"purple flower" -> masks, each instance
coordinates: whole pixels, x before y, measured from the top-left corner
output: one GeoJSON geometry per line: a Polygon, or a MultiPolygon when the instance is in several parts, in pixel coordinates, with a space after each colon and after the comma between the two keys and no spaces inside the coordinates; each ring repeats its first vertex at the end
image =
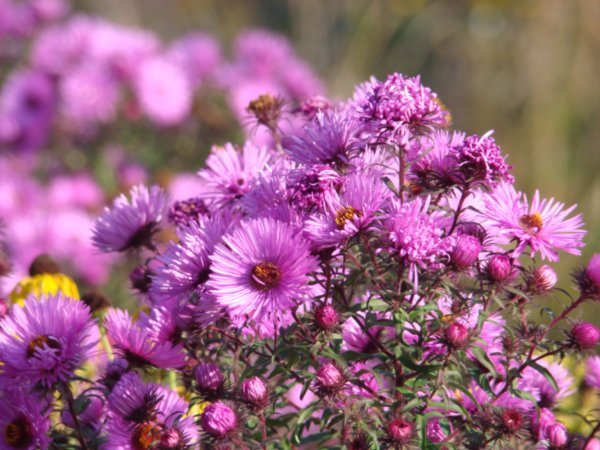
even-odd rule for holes
{"type": "Polygon", "coordinates": [[[462,234],[457,237],[456,243],[452,252],[451,257],[453,264],[459,269],[466,269],[476,262],[482,249],[482,243],[478,237],[464,234],[462,234]]]}
{"type": "Polygon", "coordinates": [[[315,380],[315,384],[318,390],[321,395],[330,395],[335,394],[343,388],[347,380],[343,372],[335,365],[331,363],[326,363],[318,369],[315,380]]]}
{"type": "Polygon", "coordinates": [[[449,116],[442,107],[435,93],[421,84],[420,77],[409,78],[397,73],[388,76],[386,81],[373,80],[365,86],[361,101],[357,105],[357,112],[358,116],[368,129],[375,133],[378,137],[399,143],[398,136],[406,133],[413,134],[419,134],[425,129],[448,126],[449,116]]]}
{"type": "Polygon", "coordinates": [[[0,98],[0,149],[10,149],[18,152],[38,150],[46,144],[50,130],[55,100],[55,94],[50,79],[42,73],[22,70],[14,72],[5,82],[0,98]]]}
{"type": "Polygon", "coordinates": [[[531,367],[527,367],[522,373],[521,377],[518,382],[519,389],[532,393],[534,397],[538,398],[538,403],[540,407],[547,407],[551,408],[561,399],[571,395],[574,391],[573,380],[568,370],[558,363],[550,363],[542,360],[537,363],[547,369],[555,380],[558,390],[556,390],[543,374],[531,367]]]}
{"type": "Polygon", "coordinates": [[[355,135],[358,129],[357,125],[352,117],[346,112],[341,110],[337,111],[317,112],[316,117],[304,127],[303,135],[284,137],[282,143],[286,151],[294,161],[307,165],[320,164],[344,165],[348,163],[350,153],[360,147],[361,143],[355,135]]]}
{"type": "Polygon", "coordinates": [[[600,340],[600,329],[593,324],[588,322],[580,322],[573,326],[569,334],[573,344],[580,349],[590,349],[595,347],[600,340]]]}
{"type": "Polygon", "coordinates": [[[530,204],[522,193],[516,191],[512,185],[505,183],[500,185],[487,197],[486,210],[483,215],[489,222],[489,230],[496,230],[496,236],[501,243],[508,243],[515,238],[518,244],[513,252],[514,256],[522,254],[526,246],[530,247],[533,257],[538,251],[543,259],[554,261],[558,260],[557,250],[562,250],[570,254],[579,255],[583,237],[587,232],[582,229],[583,225],[581,214],[568,218],[569,214],[575,209],[576,204],[565,210],[565,205],[552,199],[540,199],[539,191],[536,191],[530,204]]]}
{"type": "Polygon", "coordinates": [[[106,207],[104,213],[96,222],[93,232],[93,242],[96,247],[105,252],[124,251],[131,248],[138,248],[144,246],[154,248],[151,240],[158,227],[164,215],[167,203],[166,195],[163,189],[157,186],[153,186],[149,189],[143,185],[132,187],[130,193],[131,201],[123,193],[115,199],[111,208],[106,207]]]}
{"type": "Polygon", "coordinates": [[[219,244],[210,258],[212,262],[211,273],[207,286],[209,290],[216,298],[216,302],[232,315],[254,319],[259,323],[277,321],[279,314],[296,306],[304,298],[308,291],[309,274],[316,270],[316,260],[310,254],[308,244],[298,234],[296,229],[285,223],[269,218],[261,218],[242,223],[231,232],[223,237],[223,243],[219,244]]]}
{"type": "Polygon", "coordinates": [[[248,141],[242,149],[237,149],[232,144],[227,144],[223,147],[214,147],[206,161],[206,168],[197,173],[205,183],[205,191],[198,196],[207,202],[209,206],[219,208],[242,197],[257,183],[260,175],[267,172],[274,156],[272,152],[265,147],[256,147],[248,141]]]}
{"type": "Polygon", "coordinates": [[[225,381],[224,376],[218,365],[211,363],[199,363],[194,369],[193,374],[199,391],[205,395],[212,395],[218,393],[223,388],[225,381]]]}
{"type": "Polygon", "coordinates": [[[168,341],[161,341],[155,337],[155,332],[151,329],[142,327],[133,323],[129,313],[123,310],[113,309],[108,312],[105,319],[105,324],[109,338],[116,351],[133,366],[139,366],[152,365],[161,368],[178,368],[184,365],[185,360],[181,344],[175,345],[168,341]]]}
{"type": "Polygon", "coordinates": [[[361,231],[366,231],[373,224],[380,209],[391,195],[391,191],[383,182],[377,172],[373,171],[351,173],[343,180],[342,194],[332,191],[325,199],[324,212],[315,215],[306,222],[304,231],[309,237],[314,247],[318,249],[323,249],[338,246],[357,234],[361,231]]]}
{"type": "Polygon", "coordinates": [[[172,449],[191,448],[198,444],[198,434],[193,417],[184,417],[190,406],[175,392],[167,389],[160,385],[143,383],[137,374],[131,372],[119,382],[109,396],[109,415],[106,427],[108,440],[105,448],[144,449],[149,449],[160,443],[159,448],[172,449]]]}
{"type": "Polygon", "coordinates": [[[165,252],[157,258],[163,265],[155,269],[155,273],[152,280],[151,293],[153,297],[160,300],[168,297],[186,298],[200,288],[208,280],[210,263],[209,257],[213,252],[215,247],[231,224],[231,217],[218,215],[208,219],[191,222],[186,226],[179,227],[176,232],[180,242],[170,244],[165,252]]]}
{"type": "Polygon", "coordinates": [[[2,376],[35,386],[48,389],[57,383],[65,383],[74,375],[74,371],[96,352],[96,346],[100,339],[99,331],[90,314],[89,308],[83,303],[58,294],[54,296],[38,298],[30,297],[25,301],[24,307],[14,307],[0,323],[0,360],[2,364],[2,376]]]}
{"type": "Polygon", "coordinates": [[[255,376],[245,379],[240,385],[240,396],[244,402],[254,409],[262,409],[269,403],[269,393],[266,383],[260,378],[255,376]]]}
{"type": "Polygon", "coordinates": [[[600,389],[600,356],[593,356],[588,358],[586,362],[586,368],[585,381],[587,385],[596,389],[600,389]]]}
{"type": "Polygon", "coordinates": [[[197,87],[209,77],[213,75],[221,62],[221,51],[218,42],[210,35],[199,32],[194,32],[179,39],[172,44],[168,50],[167,57],[185,70],[186,74],[191,85],[197,87]]]}
{"type": "Polygon", "coordinates": [[[393,201],[385,221],[384,226],[391,251],[410,268],[412,277],[416,277],[418,268],[428,270],[439,268],[447,257],[450,245],[443,237],[443,230],[435,215],[428,214],[429,201],[417,198],[410,202],[401,203],[397,201],[393,201]]]}
{"type": "Polygon", "coordinates": [[[42,414],[42,410],[47,411],[49,407],[44,402],[24,392],[15,390],[8,390],[0,393],[0,450],[12,450],[16,449],[31,450],[47,447],[50,443],[48,435],[51,423],[48,414],[42,414]]]}
{"type": "Polygon", "coordinates": [[[203,430],[210,435],[216,438],[224,438],[233,433],[237,429],[238,423],[237,416],[233,409],[221,402],[217,402],[209,405],[205,408],[200,419],[203,430]]]}
{"type": "Polygon", "coordinates": [[[176,125],[184,121],[190,113],[192,104],[192,89],[185,73],[182,68],[162,56],[155,56],[141,62],[134,80],[134,87],[138,101],[143,111],[153,123],[159,126],[171,126],[176,125]]]}
{"type": "Polygon", "coordinates": [[[592,299],[600,300],[600,254],[594,254],[590,260],[586,268],[575,271],[575,278],[578,284],[582,294],[592,299]]]}
{"type": "Polygon", "coordinates": [[[322,330],[326,331],[330,331],[336,328],[340,320],[340,316],[336,309],[331,305],[326,304],[321,306],[315,310],[314,317],[315,324],[322,330]]]}
{"type": "Polygon", "coordinates": [[[387,423],[386,430],[387,436],[394,444],[399,445],[397,444],[403,445],[408,443],[412,438],[414,434],[415,430],[414,424],[405,420],[401,418],[397,418],[387,423]]]}
{"type": "Polygon", "coordinates": [[[533,272],[527,277],[527,286],[533,293],[540,294],[550,291],[556,284],[558,278],[553,268],[547,265],[542,265],[542,266],[535,268],[533,272]]]}
{"type": "Polygon", "coordinates": [[[514,180],[509,171],[511,167],[506,162],[499,148],[491,136],[492,131],[487,133],[481,137],[475,135],[467,137],[459,144],[452,148],[450,155],[457,163],[457,168],[463,183],[479,182],[491,187],[495,187],[498,183],[503,181],[512,183],[514,180]]]}

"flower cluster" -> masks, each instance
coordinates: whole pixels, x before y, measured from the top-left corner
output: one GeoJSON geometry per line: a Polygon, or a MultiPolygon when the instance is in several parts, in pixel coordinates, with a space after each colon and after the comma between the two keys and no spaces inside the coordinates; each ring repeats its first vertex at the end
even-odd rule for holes
{"type": "MultiPolygon", "coordinates": [[[[33,287],[22,283],[11,305],[0,303],[0,448],[19,449],[76,447],[85,449],[298,448],[509,448],[598,449],[599,419],[586,417],[587,433],[574,432],[560,414],[562,404],[578,387],[564,360],[567,353],[586,362],[585,385],[591,390],[600,390],[600,358],[592,354],[600,341],[598,326],[573,318],[582,304],[600,300],[600,254],[574,275],[579,295],[555,311],[543,305],[550,294],[560,295],[553,264],[565,253],[580,255],[585,232],[581,215],[552,198],[528,197],[516,189],[507,159],[490,133],[469,136],[449,129],[449,115],[435,94],[416,78],[395,74],[358,85],[352,98],[338,103],[310,95],[318,83],[283,40],[255,31],[235,43],[235,57],[219,78],[260,138],[213,147],[192,191],[171,201],[164,187],[136,184],[127,195],[119,195],[96,221],[90,238],[97,252],[124,255],[136,263],[129,277],[139,307],[133,312],[110,307],[99,291],[79,297],[73,281],[61,278],[57,264],[46,255],[37,257],[29,272],[32,278],[47,275],[33,287]],[[542,321],[531,312],[542,304],[542,321]]],[[[218,53],[208,36],[188,37],[164,51],[151,36],[78,16],[39,35],[31,65],[51,77],[51,97],[65,117],[77,118],[77,132],[113,119],[122,86],[131,87],[137,108],[160,126],[172,126],[188,115],[190,89],[213,77],[218,53]],[[92,109],[78,101],[101,102],[92,109]]],[[[8,228],[7,243],[17,228],[8,228]]],[[[42,98],[47,88],[35,88],[42,98]]]]}

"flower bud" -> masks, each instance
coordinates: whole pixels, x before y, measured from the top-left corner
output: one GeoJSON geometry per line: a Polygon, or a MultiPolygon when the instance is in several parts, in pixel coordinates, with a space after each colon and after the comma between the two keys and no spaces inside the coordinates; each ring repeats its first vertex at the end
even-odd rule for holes
{"type": "Polygon", "coordinates": [[[330,394],[336,392],[342,388],[346,380],[344,375],[340,369],[331,363],[327,363],[320,368],[317,372],[316,380],[319,390],[326,394],[330,394]]]}
{"type": "Polygon", "coordinates": [[[566,429],[564,425],[558,422],[548,426],[546,430],[546,435],[549,442],[553,448],[559,448],[563,447],[567,444],[568,440],[568,434],[566,429]]]}
{"type": "Polygon", "coordinates": [[[160,441],[160,448],[165,450],[170,449],[179,449],[181,445],[183,440],[178,430],[174,428],[166,429],[162,434],[160,441]]]}
{"type": "Polygon", "coordinates": [[[400,418],[396,418],[388,423],[387,428],[387,435],[390,440],[396,444],[405,444],[409,442],[413,436],[414,428],[413,424],[405,420],[400,418]]]}
{"type": "Polygon", "coordinates": [[[534,293],[539,294],[550,291],[555,285],[557,281],[557,276],[555,272],[551,267],[547,265],[543,265],[535,269],[528,278],[528,289],[534,293]]]}
{"type": "Polygon", "coordinates": [[[584,450],[600,450],[600,440],[595,438],[594,438],[590,440],[585,447],[584,450]]]}
{"type": "Polygon", "coordinates": [[[334,329],[339,322],[340,317],[338,313],[333,306],[329,305],[324,305],[315,310],[315,322],[317,326],[321,329],[325,331],[329,331],[334,329]]]}
{"type": "Polygon", "coordinates": [[[268,390],[266,385],[261,378],[254,376],[243,381],[240,386],[240,395],[243,401],[245,402],[255,409],[262,409],[268,404],[268,390]]]}
{"type": "Polygon", "coordinates": [[[217,402],[209,405],[203,411],[201,418],[201,425],[204,431],[216,438],[224,438],[236,430],[238,423],[236,413],[227,405],[221,402],[217,402]]]}
{"type": "Polygon", "coordinates": [[[523,426],[525,422],[523,415],[519,410],[512,408],[508,408],[502,411],[501,417],[502,425],[506,431],[510,433],[514,433],[520,430],[523,426]]]}
{"type": "Polygon", "coordinates": [[[222,372],[216,364],[210,363],[199,363],[194,369],[193,374],[199,391],[206,395],[214,394],[221,390],[224,384],[224,377],[222,372]]]}
{"type": "Polygon", "coordinates": [[[580,349],[589,349],[593,348],[597,345],[600,340],[600,329],[594,325],[590,323],[586,322],[581,322],[573,326],[570,332],[570,336],[572,343],[580,349]]]}
{"type": "Polygon", "coordinates": [[[480,241],[477,237],[468,235],[460,235],[457,241],[451,256],[452,257],[452,261],[457,268],[464,269],[475,263],[482,248],[482,245],[480,241]]]}
{"type": "Polygon", "coordinates": [[[456,349],[465,346],[469,339],[469,333],[466,326],[459,322],[454,322],[445,329],[445,334],[446,340],[451,347],[456,349]]]}
{"type": "Polygon", "coordinates": [[[498,282],[502,282],[508,279],[512,273],[512,262],[508,256],[499,254],[494,254],[489,260],[487,268],[487,272],[489,276],[493,281],[498,282]]]}

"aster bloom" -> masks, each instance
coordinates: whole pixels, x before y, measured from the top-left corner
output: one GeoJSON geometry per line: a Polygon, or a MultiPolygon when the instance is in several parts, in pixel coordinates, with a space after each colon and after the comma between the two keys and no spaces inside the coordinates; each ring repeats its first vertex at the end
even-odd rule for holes
{"type": "Polygon", "coordinates": [[[578,255],[583,244],[582,240],[586,232],[583,228],[582,216],[579,214],[573,217],[568,217],[576,207],[576,204],[566,209],[564,203],[556,202],[552,197],[550,200],[540,199],[539,191],[536,191],[530,204],[522,193],[516,191],[512,185],[505,183],[498,186],[486,199],[486,209],[482,216],[489,221],[490,229],[495,230],[498,241],[502,243],[508,243],[513,239],[517,240],[517,245],[513,252],[514,257],[520,255],[528,245],[531,250],[531,257],[539,252],[542,259],[553,261],[558,261],[557,249],[571,254],[578,255]]]}
{"type": "Polygon", "coordinates": [[[17,390],[0,391],[0,450],[12,450],[17,449],[32,450],[47,447],[50,443],[50,439],[47,434],[50,428],[51,422],[48,414],[43,414],[42,411],[49,409],[44,401],[38,399],[25,392],[17,390]]]}
{"type": "Polygon", "coordinates": [[[369,229],[376,222],[379,211],[391,195],[391,191],[381,180],[378,172],[374,171],[354,172],[343,180],[342,194],[333,191],[326,197],[324,211],[315,215],[306,221],[304,230],[315,248],[320,249],[335,247],[361,232],[369,229]]]}
{"type": "Polygon", "coordinates": [[[156,339],[153,330],[134,324],[128,312],[117,309],[109,310],[105,319],[105,325],[109,339],[117,352],[133,366],[139,366],[152,365],[161,368],[178,368],[184,365],[185,359],[181,344],[175,345],[168,341],[163,341],[156,339]]]}
{"type": "Polygon", "coordinates": [[[357,104],[357,115],[370,131],[374,132],[377,136],[392,142],[399,141],[398,136],[404,133],[418,134],[427,129],[445,127],[449,122],[449,115],[442,107],[435,93],[422,85],[418,76],[409,78],[397,73],[388,76],[384,82],[374,79],[363,87],[363,91],[357,104]]]}
{"type": "Polygon", "coordinates": [[[111,208],[106,207],[103,215],[97,220],[93,230],[93,244],[103,252],[119,252],[144,246],[153,248],[152,237],[157,230],[165,212],[167,201],[166,194],[163,189],[157,186],[153,186],[149,189],[144,186],[140,185],[132,188],[130,192],[130,201],[123,193],[115,199],[111,208]]]}
{"type": "Polygon", "coordinates": [[[413,279],[416,280],[418,269],[428,270],[440,268],[447,259],[451,243],[443,238],[443,230],[435,215],[428,213],[429,199],[423,201],[420,197],[410,201],[403,204],[397,201],[392,202],[383,224],[389,244],[390,251],[408,266],[413,279]]]}
{"type": "Polygon", "coordinates": [[[316,270],[316,260],[310,254],[308,244],[297,233],[294,227],[282,222],[269,218],[260,218],[242,223],[231,232],[223,237],[223,242],[216,247],[211,259],[212,263],[211,274],[207,284],[208,289],[215,297],[217,303],[233,316],[247,317],[260,322],[278,321],[277,315],[288,311],[298,305],[308,292],[309,275],[316,270]]]}
{"type": "Polygon", "coordinates": [[[469,183],[478,182],[490,187],[494,187],[500,182],[506,182],[511,183],[515,180],[509,172],[511,166],[507,164],[502,154],[500,149],[491,136],[491,131],[480,137],[475,135],[466,137],[459,143],[453,146],[449,156],[456,161],[457,167],[457,174],[463,183],[469,183]]]}
{"type": "Polygon", "coordinates": [[[416,156],[409,169],[408,178],[413,184],[423,190],[434,190],[448,188],[457,184],[461,181],[458,163],[451,153],[452,149],[462,144],[465,137],[464,133],[456,132],[450,133],[444,130],[435,130],[429,138],[424,140],[421,146],[424,147],[416,156]]]}
{"type": "Polygon", "coordinates": [[[192,88],[184,70],[180,66],[161,56],[155,56],[144,60],[140,63],[134,82],[134,86],[137,98],[142,110],[152,122],[160,126],[174,126],[184,121],[190,113],[192,104],[192,88]]]}
{"type": "Polygon", "coordinates": [[[115,387],[109,398],[109,414],[106,426],[108,440],[105,448],[146,450],[156,448],[175,449],[192,448],[198,442],[198,434],[193,418],[186,415],[189,405],[173,391],[167,389],[160,385],[143,383],[137,374],[132,373],[127,375],[115,387]]]}
{"type": "Polygon", "coordinates": [[[243,149],[238,149],[230,144],[220,147],[214,147],[206,161],[207,168],[200,171],[198,175],[206,184],[205,191],[198,196],[208,203],[210,207],[218,208],[240,198],[250,190],[256,183],[260,174],[266,174],[273,159],[272,151],[264,147],[257,147],[250,143],[246,143],[243,149]]]}
{"type": "Polygon", "coordinates": [[[286,152],[295,161],[306,165],[319,164],[346,165],[349,159],[351,152],[361,147],[361,141],[355,136],[358,129],[356,122],[348,112],[341,110],[317,112],[315,118],[304,127],[303,134],[284,138],[282,143],[286,152]]]}
{"type": "Polygon", "coordinates": [[[98,328],[91,316],[89,308],[83,303],[64,296],[58,295],[38,298],[28,297],[23,307],[14,307],[0,324],[0,360],[2,364],[2,376],[11,379],[18,379],[33,386],[48,389],[58,383],[64,383],[73,377],[75,371],[90,357],[96,353],[96,346],[100,339],[98,328]]]}
{"type": "Polygon", "coordinates": [[[550,363],[543,360],[537,363],[547,369],[555,380],[558,389],[557,391],[544,375],[532,367],[528,367],[524,369],[518,383],[519,389],[532,393],[538,400],[539,407],[547,407],[551,408],[561,399],[574,393],[573,379],[566,368],[558,363],[550,363]]]}
{"type": "Polygon", "coordinates": [[[157,258],[162,265],[156,268],[152,277],[152,285],[150,290],[153,298],[160,300],[168,297],[186,298],[199,289],[208,280],[210,264],[209,256],[213,253],[215,246],[219,243],[222,236],[231,225],[232,218],[227,215],[216,215],[209,219],[191,222],[186,226],[182,226],[177,228],[178,243],[170,243],[166,251],[157,258]]]}

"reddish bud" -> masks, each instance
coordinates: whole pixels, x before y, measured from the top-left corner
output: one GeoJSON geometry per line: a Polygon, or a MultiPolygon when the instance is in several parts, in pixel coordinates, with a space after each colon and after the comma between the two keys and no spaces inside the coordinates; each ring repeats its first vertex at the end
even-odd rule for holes
{"type": "Polygon", "coordinates": [[[546,435],[549,442],[553,448],[562,448],[567,444],[568,440],[568,434],[566,429],[564,425],[558,422],[548,426],[546,430],[546,435]]]}
{"type": "Polygon", "coordinates": [[[193,374],[199,391],[206,395],[216,394],[219,390],[220,391],[224,384],[224,376],[220,369],[217,365],[210,363],[199,363],[194,369],[193,374]]]}
{"type": "Polygon", "coordinates": [[[469,333],[465,325],[459,322],[454,322],[446,328],[445,333],[446,340],[452,348],[460,348],[464,346],[468,342],[469,338],[469,333]]]}
{"type": "Polygon", "coordinates": [[[595,347],[600,341],[600,329],[591,323],[585,322],[581,322],[573,326],[570,332],[570,336],[572,343],[580,349],[590,349],[595,347]]]}
{"type": "Polygon", "coordinates": [[[340,390],[344,386],[346,379],[341,370],[332,363],[327,363],[320,368],[317,372],[316,380],[319,390],[323,391],[323,393],[328,394],[334,393],[340,390]]]}
{"type": "Polygon", "coordinates": [[[496,282],[502,282],[507,280],[511,276],[513,268],[511,260],[507,255],[496,254],[491,257],[488,262],[487,271],[488,274],[491,279],[496,282]]]}
{"type": "Polygon", "coordinates": [[[240,395],[243,401],[245,402],[255,409],[262,409],[268,404],[268,390],[266,385],[262,379],[255,376],[256,377],[251,377],[243,381],[240,386],[240,395]]]}
{"type": "Polygon", "coordinates": [[[457,268],[464,269],[475,263],[482,248],[482,245],[480,241],[477,237],[468,235],[459,235],[456,245],[451,255],[452,261],[457,268]]]}
{"type": "Polygon", "coordinates": [[[236,430],[238,424],[236,412],[225,404],[221,402],[217,402],[209,405],[203,411],[201,418],[201,425],[204,431],[216,438],[224,438],[232,433],[236,430]]]}
{"type": "Polygon", "coordinates": [[[535,293],[539,294],[550,291],[555,285],[557,281],[557,276],[555,272],[551,267],[547,265],[543,265],[535,269],[532,273],[528,279],[528,286],[529,290],[535,293]]]}
{"type": "Polygon", "coordinates": [[[388,438],[392,441],[397,444],[405,444],[409,442],[412,438],[414,431],[414,425],[406,420],[400,418],[396,418],[388,423],[387,428],[387,432],[388,438]]]}
{"type": "Polygon", "coordinates": [[[340,318],[338,313],[333,306],[329,305],[324,305],[315,310],[315,322],[317,326],[321,329],[325,331],[329,331],[335,328],[339,322],[340,318]]]}

